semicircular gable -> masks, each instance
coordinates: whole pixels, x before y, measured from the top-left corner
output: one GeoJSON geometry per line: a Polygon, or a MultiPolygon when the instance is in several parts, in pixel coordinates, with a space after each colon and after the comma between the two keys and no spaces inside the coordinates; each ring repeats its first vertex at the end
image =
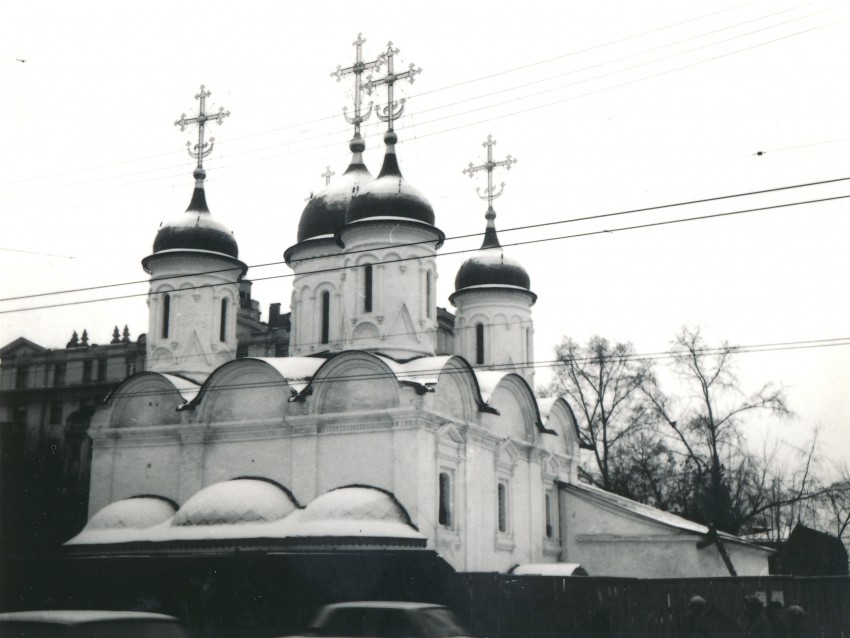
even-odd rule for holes
{"type": "Polygon", "coordinates": [[[466,422],[472,421],[482,401],[475,374],[468,362],[461,357],[451,356],[444,364],[438,375],[433,395],[433,404],[436,410],[450,415],[461,421],[466,422]]]}
{"type": "Polygon", "coordinates": [[[311,383],[312,396],[308,401],[313,413],[355,412],[365,410],[394,408],[400,405],[400,384],[394,372],[379,358],[369,353],[361,351],[345,351],[326,361],[316,372],[311,383]]]}
{"type": "Polygon", "coordinates": [[[528,384],[519,374],[510,373],[503,376],[493,390],[488,405],[496,410],[499,414],[486,414],[482,416],[482,421],[485,426],[498,436],[533,442],[536,437],[536,432],[539,421],[539,414],[536,401],[532,391],[528,384]]]}
{"type": "Polygon", "coordinates": [[[216,369],[207,380],[196,402],[199,406],[199,422],[212,423],[239,421],[272,421],[281,420],[285,413],[288,399],[294,394],[286,380],[274,367],[259,359],[245,358],[232,361],[216,369]]]}
{"type": "Polygon", "coordinates": [[[127,379],[111,394],[108,401],[110,406],[106,426],[114,428],[172,425],[180,423],[182,419],[178,409],[187,402],[172,382],[164,375],[154,372],[142,372],[127,379]]]}
{"type": "Polygon", "coordinates": [[[571,407],[565,399],[558,397],[551,406],[548,417],[545,423],[547,428],[556,432],[557,436],[550,436],[542,437],[543,445],[549,452],[574,456],[578,454],[579,446],[577,423],[571,407]]]}

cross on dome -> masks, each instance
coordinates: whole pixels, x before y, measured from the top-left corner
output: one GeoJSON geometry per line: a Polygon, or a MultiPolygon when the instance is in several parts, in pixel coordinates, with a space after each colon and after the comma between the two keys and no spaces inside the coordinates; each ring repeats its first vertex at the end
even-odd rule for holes
{"type": "Polygon", "coordinates": [[[360,126],[371,114],[373,105],[370,101],[366,115],[361,115],[361,96],[362,88],[360,77],[365,70],[380,68],[383,60],[379,58],[365,63],[362,58],[362,45],[367,41],[362,37],[362,33],[358,33],[357,39],[352,44],[356,49],[355,61],[351,66],[343,68],[339,64],[336,70],[329,75],[340,82],[343,77],[350,74],[354,75],[354,117],[349,117],[347,113],[347,107],[343,108],[345,120],[355,126],[354,139],[360,138],[360,126]]]}
{"type": "Polygon", "coordinates": [[[383,85],[387,85],[387,105],[376,112],[376,116],[382,121],[388,123],[388,132],[393,132],[394,121],[400,117],[403,112],[405,99],[403,98],[397,102],[394,98],[394,85],[396,81],[408,79],[413,84],[416,74],[421,73],[422,69],[411,63],[406,71],[396,74],[394,68],[394,57],[399,53],[399,49],[393,48],[393,44],[389,41],[386,51],[378,56],[378,60],[387,64],[387,74],[381,78],[373,79],[370,74],[367,78],[367,82],[363,84],[363,89],[370,95],[375,88],[383,85]]]}
{"type": "Polygon", "coordinates": [[[198,124],[198,142],[193,149],[190,142],[186,143],[189,155],[198,160],[195,172],[196,179],[203,180],[204,175],[202,161],[211,153],[215,139],[211,137],[208,143],[204,141],[205,124],[209,121],[216,121],[220,126],[223,119],[229,116],[230,112],[221,107],[217,113],[211,115],[206,113],[206,99],[212,93],[202,84],[198,93],[194,98],[200,101],[199,113],[197,117],[187,118],[185,113],[173,124],[183,131],[189,124],[198,124]]]}
{"type": "Polygon", "coordinates": [[[487,199],[488,207],[485,216],[487,223],[484,240],[482,248],[500,247],[496,233],[494,222],[496,215],[492,205],[494,199],[498,198],[503,192],[505,184],[501,181],[498,192],[495,192],[493,185],[493,170],[498,167],[504,167],[507,171],[518,161],[509,154],[503,161],[493,161],[493,148],[497,141],[489,134],[487,138],[481,145],[487,149],[487,161],[477,166],[470,162],[462,172],[472,178],[479,171],[487,171],[487,187],[482,195],[480,188],[475,189],[481,199],[487,199]]]}
{"type": "Polygon", "coordinates": [[[335,175],[335,172],[331,170],[331,166],[327,166],[325,171],[321,175],[325,180],[325,185],[329,185],[331,180],[331,177],[335,175]]]}

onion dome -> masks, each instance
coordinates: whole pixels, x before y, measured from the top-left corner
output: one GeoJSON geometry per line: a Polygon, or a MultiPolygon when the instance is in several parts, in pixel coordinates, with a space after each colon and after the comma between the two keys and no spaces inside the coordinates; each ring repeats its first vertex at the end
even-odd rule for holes
{"type": "Polygon", "coordinates": [[[322,236],[334,236],[346,223],[346,212],[354,194],[360,189],[361,185],[373,178],[363,162],[362,153],[366,146],[362,138],[356,137],[350,141],[349,146],[353,154],[351,161],[347,169],[336,183],[329,186],[310,198],[302,213],[298,228],[297,238],[298,242],[322,236]]]}
{"type": "Polygon", "coordinates": [[[530,291],[530,277],[522,265],[516,260],[505,256],[502,248],[499,242],[494,223],[495,213],[493,209],[489,208],[486,215],[487,223],[484,239],[480,252],[463,263],[458,271],[455,281],[455,292],[451,295],[450,300],[459,292],[472,288],[490,287],[513,288],[528,291],[536,300],[536,295],[530,291]]]}
{"type": "Polygon", "coordinates": [[[196,182],[191,201],[186,211],[173,217],[162,223],[153,244],[153,254],[171,250],[199,250],[219,253],[238,259],[238,246],[231,230],[212,217],[206,202],[203,183],[206,173],[201,167],[193,172],[196,182]]]}
{"type": "Polygon", "coordinates": [[[404,218],[433,225],[435,220],[434,210],[425,197],[415,188],[406,181],[401,174],[395,150],[397,135],[392,130],[384,134],[384,140],[387,146],[382,168],[376,179],[361,188],[351,201],[346,216],[346,224],[369,218],[404,218]]]}
{"type": "Polygon", "coordinates": [[[298,505],[291,493],[277,483],[261,478],[244,477],[218,483],[208,486],[192,496],[179,510],[173,520],[172,525],[179,526],[201,526],[275,521],[283,518],[297,509],[298,505]]]}

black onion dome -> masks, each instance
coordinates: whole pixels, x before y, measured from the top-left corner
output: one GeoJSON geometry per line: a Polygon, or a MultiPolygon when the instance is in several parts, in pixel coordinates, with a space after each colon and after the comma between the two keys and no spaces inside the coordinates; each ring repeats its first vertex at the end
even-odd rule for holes
{"type": "Polygon", "coordinates": [[[195,170],[196,184],[190,204],[186,211],[175,216],[162,223],[154,241],[153,248],[154,253],[170,250],[200,250],[221,253],[238,259],[238,246],[232,232],[223,224],[212,217],[206,202],[203,184],[203,171],[195,170]]]}
{"type": "Polygon", "coordinates": [[[480,252],[463,263],[457,273],[455,280],[455,294],[465,289],[479,287],[509,287],[525,289],[530,292],[530,278],[526,270],[517,260],[505,256],[497,235],[494,222],[495,213],[491,207],[486,214],[487,224],[484,239],[480,252]]]}
{"type": "Polygon", "coordinates": [[[352,199],[348,208],[345,222],[349,223],[365,219],[382,217],[405,218],[433,225],[435,221],[434,210],[425,197],[414,187],[405,180],[401,174],[394,146],[397,139],[395,132],[388,132],[384,137],[387,147],[381,171],[373,181],[362,187],[352,199]]]}
{"type": "Polygon", "coordinates": [[[363,162],[361,154],[365,147],[363,140],[356,137],[350,144],[353,155],[350,165],[336,184],[332,184],[310,198],[301,215],[297,235],[298,242],[325,235],[334,235],[346,224],[346,212],[353,196],[363,184],[373,178],[363,162]]]}

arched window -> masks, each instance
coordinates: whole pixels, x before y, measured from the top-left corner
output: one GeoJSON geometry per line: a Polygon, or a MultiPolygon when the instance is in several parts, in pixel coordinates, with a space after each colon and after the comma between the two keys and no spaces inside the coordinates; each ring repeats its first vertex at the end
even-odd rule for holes
{"type": "Polygon", "coordinates": [[[330,295],[328,291],[322,292],[321,303],[321,344],[329,344],[330,307],[330,295]]]}
{"type": "Polygon", "coordinates": [[[372,312],[373,300],[373,269],[371,264],[364,266],[364,312],[372,312]]]}
{"type": "Polygon", "coordinates": [[[553,513],[553,501],[552,496],[548,491],[545,495],[545,501],[544,505],[545,511],[545,534],[547,538],[552,539],[554,536],[554,527],[553,522],[554,518],[553,513]]]}
{"type": "Polygon", "coordinates": [[[448,472],[441,472],[439,475],[439,501],[438,522],[442,527],[452,528],[452,491],[451,478],[448,472]]]}
{"type": "Polygon", "coordinates": [[[162,338],[168,338],[169,334],[170,310],[171,300],[169,294],[165,294],[163,298],[162,317],[162,329],[161,334],[162,338]]]}
{"type": "Polygon", "coordinates": [[[484,327],[483,323],[477,323],[475,327],[476,349],[476,364],[484,364],[484,327]]]}
{"type": "Polygon", "coordinates": [[[431,319],[432,313],[432,274],[430,270],[426,272],[426,283],[426,317],[431,319]]]}
{"type": "Polygon", "coordinates": [[[228,301],[225,297],[221,300],[220,323],[220,341],[225,343],[227,335],[227,319],[228,301]]]}

